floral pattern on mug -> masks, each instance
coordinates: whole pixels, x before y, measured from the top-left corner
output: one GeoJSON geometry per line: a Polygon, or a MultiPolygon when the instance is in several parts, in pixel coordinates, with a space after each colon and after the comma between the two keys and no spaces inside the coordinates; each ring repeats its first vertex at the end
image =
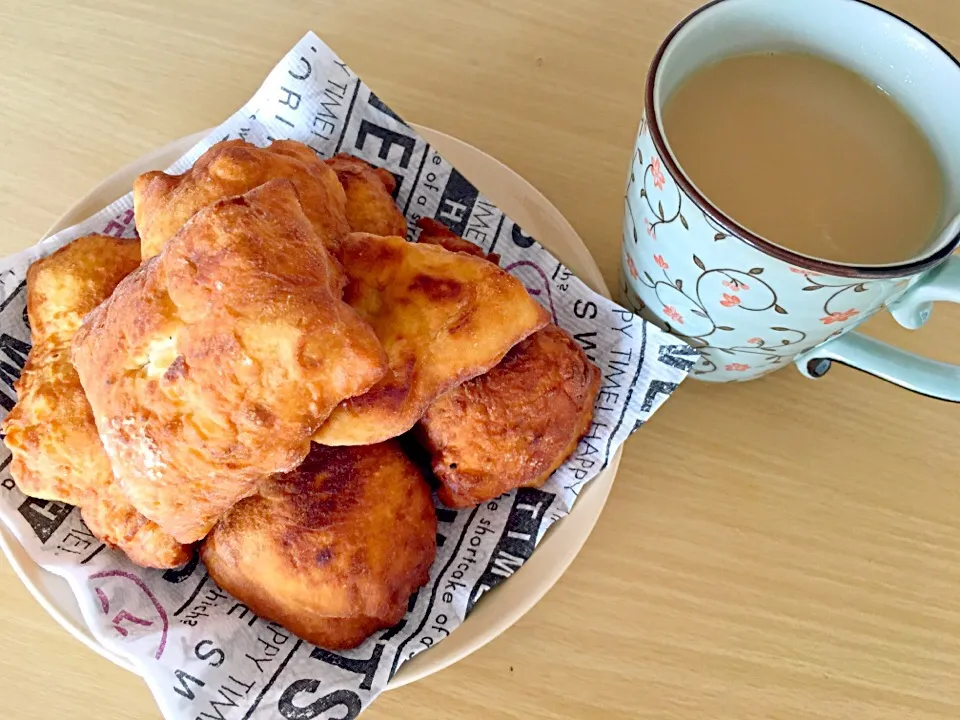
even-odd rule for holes
{"type": "Polygon", "coordinates": [[[675,322],[679,324],[683,324],[683,317],[674,307],[664,305],[663,310],[665,315],[675,322]]]}
{"type": "Polygon", "coordinates": [[[820,318],[820,322],[826,325],[828,325],[840,322],[844,322],[860,314],[856,309],[849,309],[842,312],[834,312],[824,317],[820,318]]]}
{"type": "Polygon", "coordinates": [[[666,182],[665,178],[662,172],[660,158],[654,157],[651,164],[651,172],[654,186],[659,190],[663,190],[666,182]]]}
{"type": "Polygon", "coordinates": [[[734,235],[682,191],[655,148],[646,121],[642,122],[627,184],[623,255],[623,294],[630,307],[701,350],[701,358],[693,372],[706,380],[749,380],[781,367],[799,355],[851,329],[901,295],[909,283],[903,279],[875,280],[841,277],[802,268],[770,256],[734,235]]]}

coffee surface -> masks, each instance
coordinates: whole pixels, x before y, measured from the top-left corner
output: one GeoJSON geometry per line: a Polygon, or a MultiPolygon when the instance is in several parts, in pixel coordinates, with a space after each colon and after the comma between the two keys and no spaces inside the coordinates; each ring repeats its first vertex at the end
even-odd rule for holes
{"type": "Polygon", "coordinates": [[[852,71],[814,55],[765,53],[731,57],[699,70],[686,79],[664,105],[662,123],[667,142],[685,173],[710,202],[745,228],[777,244],[809,256],[853,264],[881,264],[905,261],[920,253],[932,241],[941,209],[943,186],[941,168],[925,135],[893,98],[852,71]]]}

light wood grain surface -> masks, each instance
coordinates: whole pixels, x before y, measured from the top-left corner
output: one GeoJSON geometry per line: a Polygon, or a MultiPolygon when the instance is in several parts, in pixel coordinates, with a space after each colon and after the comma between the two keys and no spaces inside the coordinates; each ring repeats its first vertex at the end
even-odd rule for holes
{"type": "MultiPolygon", "coordinates": [[[[556,588],[509,632],[454,667],[379,699],[364,718],[550,718],[585,717],[737,720],[829,718],[917,720],[960,718],[960,498],[956,407],[919,397],[841,367],[815,383],[790,370],[741,387],[687,383],[651,424],[630,441],[609,504],[586,548],[556,588]]],[[[308,28],[316,31],[402,116],[462,138],[499,158],[530,180],[558,206],[585,239],[611,286],[616,286],[624,176],[641,107],[644,73],[659,40],[698,0],[383,0],[250,2],[5,0],[0,6],[0,252],[9,253],[35,242],[59,214],[103,177],[148,150],[225,118],[249,96],[276,61],[308,28]]],[[[0,717],[10,720],[157,720],[159,714],[143,682],[85,649],[50,619],[0,559],[0,717]]],[[[912,335],[879,318],[869,331],[902,346],[945,360],[960,361],[960,309],[939,306],[929,327],[912,335]]],[[[880,4],[924,27],[954,53],[960,53],[960,4],[954,0],[880,0],[880,4]]]]}

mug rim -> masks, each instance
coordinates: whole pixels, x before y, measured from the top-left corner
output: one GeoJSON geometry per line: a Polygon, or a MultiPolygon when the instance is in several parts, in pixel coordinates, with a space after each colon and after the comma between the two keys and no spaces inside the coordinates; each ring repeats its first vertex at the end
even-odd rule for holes
{"type": "MultiPolygon", "coordinates": [[[[682,191],[702,210],[731,235],[769,256],[803,269],[835,276],[874,279],[900,278],[915,275],[934,267],[951,256],[960,244],[960,231],[950,240],[928,255],[899,263],[884,265],[865,265],[837,262],[805,255],[775,243],[746,228],[712,203],[689,179],[667,146],[655,104],[656,80],[665,52],[679,33],[697,16],[729,0],[711,0],[681,20],[668,34],[659,46],[648,71],[645,87],[645,109],[651,138],[661,160],[682,191]]],[[[960,71],[960,61],[927,32],[896,14],[865,0],[834,0],[838,2],[852,2],[887,15],[918,33],[954,63],[960,71]]]]}

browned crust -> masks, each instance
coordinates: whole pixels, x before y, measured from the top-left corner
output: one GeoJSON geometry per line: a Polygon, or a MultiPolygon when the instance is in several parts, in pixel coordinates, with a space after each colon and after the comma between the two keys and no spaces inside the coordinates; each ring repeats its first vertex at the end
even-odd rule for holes
{"type": "Polygon", "coordinates": [[[355,232],[365,232],[382,236],[406,236],[407,230],[406,220],[394,201],[392,194],[396,188],[396,181],[392,174],[383,169],[375,168],[360,158],[346,154],[339,154],[326,161],[327,165],[334,170],[343,187],[346,198],[346,216],[350,229],[355,232]]]}
{"type": "Polygon", "coordinates": [[[10,472],[21,491],[30,496],[78,505],[91,531],[102,541],[125,552],[132,561],[143,566],[163,568],[175,567],[189,560],[191,552],[135,510],[118,491],[108,459],[98,435],[91,409],[70,358],[70,341],[85,316],[109,296],[119,282],[140,264],[139,241],[99,235],[81,237],[49,256],[35,262],[27,271],[27,309],[32,331],[33,346],[16,387],[18,402],[4,420],[5,441],[12,454],[10,472]]]}
{"type": "Polygon", "coordinates": [[[346,198],[336,175],[307,145],[291,140],[276,140],[263,149],[241,140],[230,140],[215,144],[196,160],[190,170],[175,176],[157,171],[145,173],[136,179],[133,187],[136,226],[141,237],[143,260],[154,257],[168,240],[198,211],[216,201],[245,193],[271,180],[286,179],[293,183],[300,197],[304,213],[312,225],[318,239],[330,250],[335,250],[340,237],[349,231],[346,215],[346,198]]]}
{"type": "Polygon", "coordinates": [[[109,300],[92,312],[73,340],[73,358],[114,471],[126,495],[141,512],[185,544],[202,539],[224,511],[253,492],[265,476],[296,467],[308,452],[310,436],[341,400],[364,392],[385,374],[385,357],[374,333],[340,297],[343,279],[338,263],[327,252],[301,210],[294,184],[286,180],[273,180],[244,195],[219,201],[197,213],[158,255],[121,282],[109,300]]]}
{"type": "Polygon", "coordinates": [[[430,404],[445,392],[495,366],[514,345],[549,322],[549,314],[529,296],[521,282],[485,260],[462,253],[452,253],[438,246],[407,242],[402,238],[353,233],[342,240],[340,258],[349,279],[343,298],[373,327],[389,358],[389,371],[369,392],[341,403],[314,437],[315,442],[330,445],[372,445],[410,430],[430,404]]]}
{"type": "Polygon", "coordinates": [[[575,450],[579,441],[589,430],[601,377],[600,372],[571,337],[557,326],[551,325],[522,342],[494,369],[442,396],[429,408],[418,426],[418,436],[431,455],[433,472],[442,484],[437,496],[446,505],[457,508],[476,505],[518,487],[540,487],[575,450]]]}
{"type": "Polygon", "coordinates": [[[260,494],[242,501],[223,517],[202,545],[201,556],[215,582],[253,610],[257,615],[277,622],[309,642],[336,650],[357,645],[373,632],[397,623],[405,612],[409,595],[427,582],[436,551],[436,517],[429,488],[417,468],[406,458],[395,441],[369,446],[336,449],[315,445],[304,463],[296,471],[276,476],[262,487],[260,494]]]}
{"type": "Polygon", "coordinates": [[[499,263],[500,256],[495,253],[487,253],[478,245],[464,239],[450,230],[446,225],[432,218],[423,217],[417,220],[417,226],[422,230],[417,241],[421,243],[438,245],[452,252],[462,252],[485,259],[495,264],[499,263]]]}

